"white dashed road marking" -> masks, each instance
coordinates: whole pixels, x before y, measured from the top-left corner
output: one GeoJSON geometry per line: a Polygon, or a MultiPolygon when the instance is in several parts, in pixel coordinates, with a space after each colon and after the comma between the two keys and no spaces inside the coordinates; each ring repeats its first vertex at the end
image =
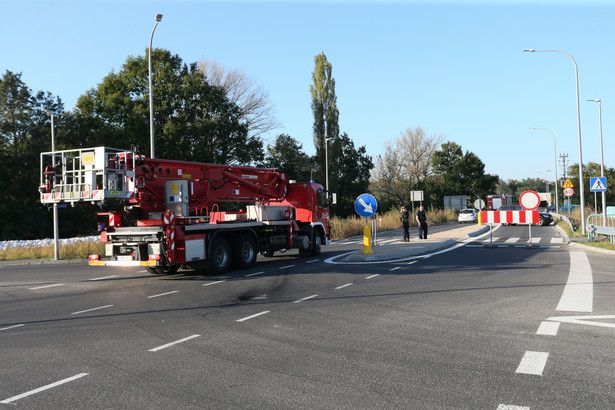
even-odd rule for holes
{"type": "Polygon", "coordinates": [[[36,287],[28,288],[31,290],[36,290],[49,288],[61,286],[65,285],[63,284],[59,283],[61,284],[57,284],[45,285],[36,287]]]}
{"type": "Polygon", "coordinates": [[[560,322],[542,321],[536,333],[538,335],[543,335],[556,336],[559,328],[560,322]]]}
{"type": "Polygon", "coordinates": [[[148,350],[150,352],[156,352],[158,351],[172,346],[192,339],[201,336],[197,334],[191,336],[172,342],[168,343],[164,345],[148,350]]]}
{"type": "Polygon", "coordinates": [[[526,351],[515,373],[535,375],[542,375],[545,366],[548,358],[549,354],[548,352],[540,352],[526,351]]]}
{"type": "Polygon", "coordinates": [[[265,311],[258,313],[236,320],[238,322],[242,322],[261,316],[270,313],[270,311],[265,311]]]}
{"type": "Polygon", "coordinates": [[[13,402],[26,397],[58,386],[75,380],[83,377],[88,375],[88,373],[81,373],[74,376],[59,381],[30,391],[10,398],[4,400],[0,402],[2,404],[9,404],[13,402]]]}
{"type": "Polygon", "coordinates": [[[154,298],[168,295],[176,293],[178,293],[178,291],[171,291],[169,292],[163,293],[149,296],[146,298],[154,298]]]}
{"type": "Polygon", "coordinates": [[[292,303],[298,303],[314,298],[318,296],[318,295],[315,294],[307,297],[305,297],[304,298],[297,300],[296,300],[292,303]]]}
{"type": "Polygon", "coordinates": [[[106,306],[102,306],[94,308],[76,312],[71,313],[71,315],[76,315],[89,312],[112,307],[115,305],[104,305],[106,306]]]}

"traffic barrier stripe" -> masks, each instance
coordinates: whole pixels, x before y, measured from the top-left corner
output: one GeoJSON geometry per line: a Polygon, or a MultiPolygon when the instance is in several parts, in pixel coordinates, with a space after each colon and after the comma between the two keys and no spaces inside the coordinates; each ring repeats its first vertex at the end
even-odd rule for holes
{"type": "Polygon", "coordinates": [[[489,223],[499,224],[503,223],[512,224],[518,224],[531,223],[535,224],[539,223],[539,211],[482,211],[480,219],[482,224],[489,223]]]}

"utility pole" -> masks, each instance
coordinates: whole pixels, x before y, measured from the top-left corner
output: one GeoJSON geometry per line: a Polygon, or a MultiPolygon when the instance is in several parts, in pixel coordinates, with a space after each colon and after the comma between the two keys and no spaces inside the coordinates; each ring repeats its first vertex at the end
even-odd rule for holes
{"type": "Polygon", "coordinates": [[[563,180],[565,180],[567,179],[566,174],[566,162],[568,155],[569,154],[561,154],[560,156],[563,168],[563,180]]]}
{"type": "MultiPolygon", "coordinates": [[[[560,157],[562,162],[563,172],[563,177],[562,181],[566,181],[567,179],[566,171],[567,167],[566,166],[566,162],[568,155],[569,154],[561,154],[560,157]]],[[[570,198],[566,196],[565,201],[567,203],[566,208],[569,213],[570,211],[570,198]]],[[[564,183],[559,184],[562,186],[556,188],[561,189],[564,183]]]]}

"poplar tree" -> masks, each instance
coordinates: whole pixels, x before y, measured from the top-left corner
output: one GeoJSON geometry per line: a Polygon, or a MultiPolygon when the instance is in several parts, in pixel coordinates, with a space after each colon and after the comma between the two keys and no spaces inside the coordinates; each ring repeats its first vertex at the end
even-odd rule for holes
{"type": "Polygon", "coordinates": [[[337,98],[335,92],[335,81],[332,75],[332,66],[325,54],[322,52],[315,57],[315,68],[312,74],[313,83],[310,87],[312,99],[311,105],[314,117],[313,128],[314,143],[316,150],[317,179],[324,185],[326,179],[325,146],[328,142],[328,160],[329,190],[335,192],[339,190],[339,166],[337,162],[341,149],[339,138],[339,111],[337,107],[337,98]]]}

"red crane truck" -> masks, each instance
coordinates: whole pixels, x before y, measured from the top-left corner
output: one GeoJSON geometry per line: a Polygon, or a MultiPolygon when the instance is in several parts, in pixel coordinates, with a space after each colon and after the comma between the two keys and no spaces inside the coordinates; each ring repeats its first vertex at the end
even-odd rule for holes
{"type": "Polygon", "coordinates": [[[286,174],[276,169],[236,166],[147,158],[132,151],[103,147],[69,150],[41,153],[41,177],[40,184],[41,202],[45,204],[62,203],[103,203],[109,200],[123,200],[124,207],[122,212],[99,212],[107,218],[107,222],[100,224],[101,241],[105,243],[105,259],[98,255],[91,255],[89,261],[91,266],[144,266],[152,273],[174,273],[182,265],[197,269],[206,268],[213,273],[227,272],[232,265],[239,268],[251,268],[255,263],[258,252],[270,257],[274,252],[297,248],[301,256],[318,255],[323,244],[330,240],[329,195],[319,183],[297,183],[289,181],[286,174]],[[247,209],[232,212],[220,210],[221,203],[245,204],[247,209]]]}

